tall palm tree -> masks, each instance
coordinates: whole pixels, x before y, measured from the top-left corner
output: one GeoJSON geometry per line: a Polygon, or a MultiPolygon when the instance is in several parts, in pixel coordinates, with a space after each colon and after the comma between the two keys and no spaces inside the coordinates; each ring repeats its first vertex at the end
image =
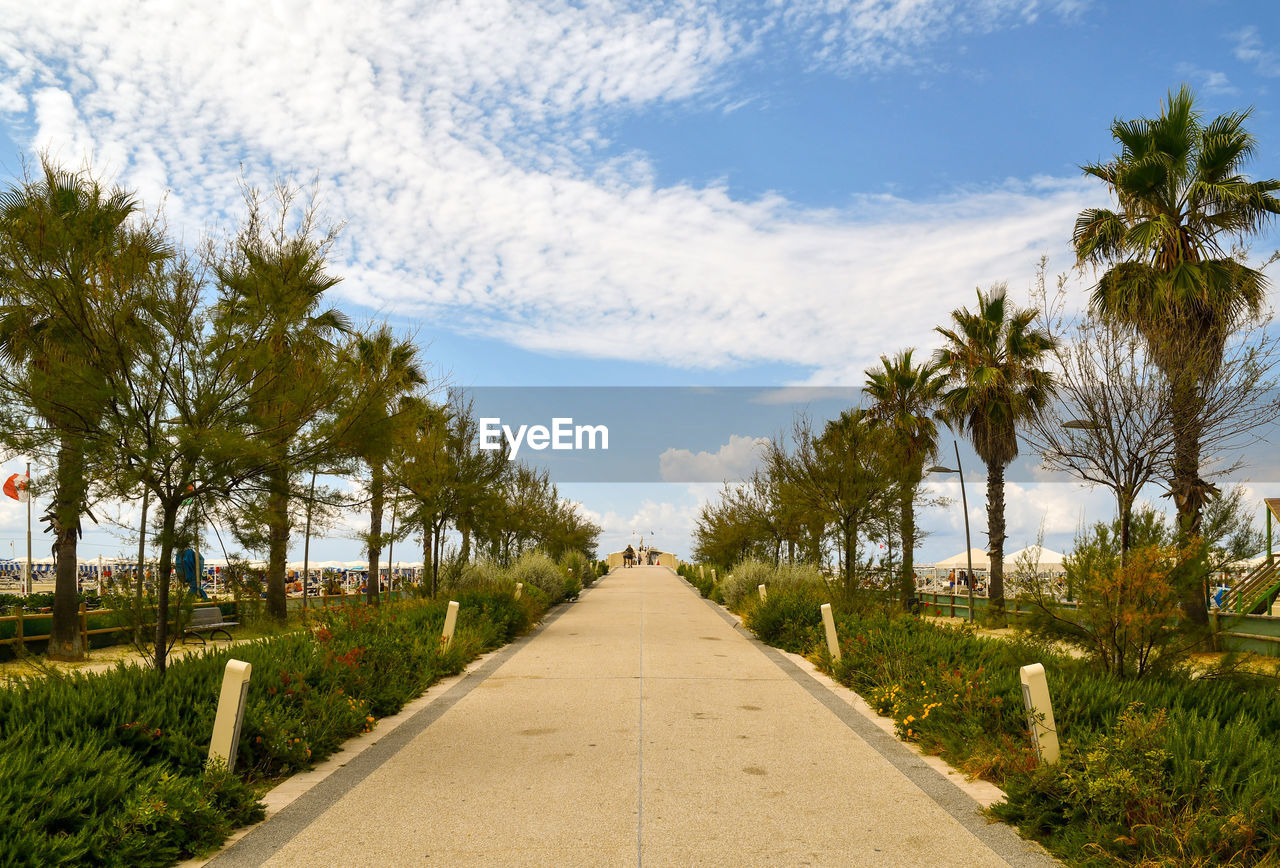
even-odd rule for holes
{"type": "Polygon", "coordinates": [[[300,228],[290,234],[281,225],[267,232],[263,229],[257,200],[250,198],[250,217],[234,242],[231,255],[215,268],[221,291],[220,314],[228,329],[254,337],[244,343],[257,349],[240,359],[244,381],[256,384],[254,406],[259,426],[277,433],[276,458],[265,477],[267,542],[267,611],[280,622],[286,619],[286,565],[290,535],[289,503],[292,497],[291,483],[302,463],[322,464],[321,455],[312,455],[306,463],[299,454],[306,444],[298,435],[333,398],[340,379],[333,376],[336,338],[351,331],[350,321],[339,309],[322,307],[324,293],[342,280],[326,271],[327,239],[315,237],[310,213],[304,215],[300,228]]]}
{"type": "MultiPolygon", "coordinates": [[[[1240,173],[1257,145],[1244,126],[1251,110],[1221,115],[1204,125],[1191,90],[1185,86],[1164,101],[1159,118],[1112,122],[1111,132],[1122,150],[1109,161],[1082,166],[1084,173],[1105,182],[1118,201],[1118,210],[1095,208],[1080,212],[1072,236],[1079,263],[1107,268],[1091,295],[1094,310],[1139,334],[1169,384],[1174,443],[1170,490],[1178,511],[1180,533],[1188,537],[1199,535],[1203,506],[1215,489],[1199,476],[1202,403],[1198,387],[1221,365],[1226,339],[1245,319],[1258,315],[1265,301],[1266,278],[1231,255],[1230,244],[1255,234],[1271,216],[1280,213],[1280,180],[1249,181],[1240,173]]],[[[1207,617],[1203,592],[1192,588],[1186,601],[1188,616],[1202,623],[1207,617]]]]}
{"type": "Polygon", "coordinates": [[[411,436],[416,423],[424,414],[420,399],[414,397],[413,392],[426,383],[426,377],[417,360],[417,349],[411,342],[397,339],[389,327],[384,325],[368,333],[357,335],[349,349],[349,361],[354,366],[353,377],[358,392],[364,395],[361,420],[355,431],[354,451],[370,470],[370,528],[368,537],[369,577],[367,585],[367,603],[377,606],[379,602],[380,557],[382,546],[382,518],[388,485],[388,462],[401,439],[411,436]]]}
{"type": "Polygon", "coordinates": [[[57,562],[53,621],[47,656],[58,659],[79,659],[84,651],[77,622],[77,544],[82,516],[86,513],[95,444],[102,440],[102,423],[119,378],[129,375],[136,349],[147,339],[146,288],[160,265],[172,255],[155,225],[140,225],[135,219],[141,209],[135,197],[121,189],[106,189],[86,172],[72,174],[43,159],[39,176],[0,193],[0,356],[6,365],[5,384],[19,404],[33,410],[43,430],[19,426],[15,443],[22,451],[52,451],[55,468],[55,489],[49,513],[57,562]]]}
{"type": "Polygon", "coordinates": [[[868,369],[864,389],[873,402],[866,410],[870,420],[891,430],[897,446],[894,473],[899,489],[899,530],[902,543],[900,593],[903,606],[908,607],[915,590],[913,557],[915,545],[914,502],[926,462],[932,460],[937,450],[937,426],[934,418],[943,382],[936,365],[928,362],[918,365],[913,363],[913,349],[906,349],[893,357],[881,356],[881,367],[868,369]]]}
{"type": "Polygon", "coordinates": [[[990,599],[995,618],[1002,624],[1004,616],[1003,556],[1005,536],[1004,495],[1004,470],[1018,455],[1017,426],[1039,413],[1053,395],[1053,378],[1042,366],[1057,343],[1049,334],[1033,327],[1037,312],[1030,308],[1020,308],[1007,301],[1007,286],[997,283],[987,293],[977,290],[977,310],[957,309],[951,313],[952,328],[937,327],[945,342],[934,358],[945,378],[940,415],[949,426],[967,436],[987,468],[987,500],[990,568],[990,599]]]}

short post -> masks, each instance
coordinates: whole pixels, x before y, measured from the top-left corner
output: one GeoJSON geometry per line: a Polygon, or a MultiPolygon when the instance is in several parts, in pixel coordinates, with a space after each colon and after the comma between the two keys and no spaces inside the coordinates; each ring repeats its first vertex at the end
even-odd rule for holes
{"type": "Polygon", "coordinates": [[[85,603],[80,603],[78,612],[79,616],[79,624],[82,642],[82,649],[86,655],[89,649],[89,643],[87,621],[87,607],[85,603]]]}
{"type": "Polygon", "coordinates": [[[442,651],[447,651],[451,645],[456,625],[459,607],[459,603],[453,600],[449,601],[440,643],[442,651]]]}
{"type": "Polygon", "coordinates": [[[1046,674],[1042,664],[1034,663],[1020,668],[1020,678],[1023,697],[1028,717],[1029,728],[1037,756],[1041,763],[1055,764],[1059,758],[1059,744],[1052,709],[1046,674]]]}
{"type": "Polygon", "coordinates": [[[712,578],[712,582],[715,583],[716,581],[716,570],[713,568],[711,571],[712,578]]]}
{"type": "Polygon", "coordinates": [[[517,600],[521,598],[523,587],[523,582],[517,582],[515,586],[514,597],[517,600]]]}
{"type": "Polygon", "coordinates": [[[765,584],[758,584],[758,591],[761,601],[765,601],[767,597],[767,590],[765,584]]]}
{"type": "Polygon", "coordinates": [[[704,565],[699,564],[699,575],[700,579],[705,579],[705,569],[704,565]]]}
{"type": "Polygon", "coordinates": [[[215,718],[208,757],[210,761],[222,760],[226,763],[228,770],[233,769],[242,724],[246,698],[251,674],[251,663],[230,659],[226,665],[215,718]]]}
{"type": "Polygon", "coordinates": [[[830,655],[834,661],[838,661],[842,658],[832,611],[831,604],[827,603],[822,605],[820,610],[825,629],[827,644],[830,655]]]}

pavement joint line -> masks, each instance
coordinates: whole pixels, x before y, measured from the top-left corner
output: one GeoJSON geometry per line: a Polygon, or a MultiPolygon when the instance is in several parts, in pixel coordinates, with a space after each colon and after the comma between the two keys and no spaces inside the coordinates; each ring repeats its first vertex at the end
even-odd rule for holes
{"type": "Polygon", "coordinates": [[[689,583],[688,588],[696,594],[738,633],[746,639],[816,700],[830,711],[861,739],[979,840],[984,845],[1014,868],[1044,868],[1061,864],[1036,842],[1021,837],[1016,830],[1006,824],[986,819],[979,803],[896,738],[882,730],[779,650],[761,641],[720,605],[701,596],[697,588],[689,583]]]}
{"type": "Polygon", "coordinates": [[[643,867],[643,793],[644,789],[643,758],[644,735],[643,730],[644,708],[644,599],[642,590],[639,612],[639,664],[638,677],[640,684],[638,704],[637,757],[637,828],[636,835],[638,868],[643,867]]]}
{"type": "Polygon", "coordinates": [[[263,864],[340,800],[482,683],[511,657],[557,620],[572,607],[561,605],[527,634],[494,651],[479,667],[464,674],[460,680],[389,733],[320,780],[277,813],[254,826],[204,863],[222,868],[256,867],[263,864]]]}

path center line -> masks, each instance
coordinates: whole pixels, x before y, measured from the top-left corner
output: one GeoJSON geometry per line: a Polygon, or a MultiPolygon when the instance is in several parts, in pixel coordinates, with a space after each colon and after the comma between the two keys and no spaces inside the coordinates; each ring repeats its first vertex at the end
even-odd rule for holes
{"type": "Polygon", "coordinates": [[[643,813],[643,748],[644,740],[643,723],[644,711],[643,707],[644,685],[644,611],[645,599],[642,585],[640,597],[639,654],[639,686],[638,709],[637,792],[637,868],[643,867],[642,833],[643,813]]]}

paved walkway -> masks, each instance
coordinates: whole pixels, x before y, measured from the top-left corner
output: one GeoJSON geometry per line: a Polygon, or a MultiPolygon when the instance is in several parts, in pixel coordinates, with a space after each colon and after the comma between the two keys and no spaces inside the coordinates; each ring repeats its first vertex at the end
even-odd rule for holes
{"type": "Polygon", "coordinates": [[[749,865],[1048,865],[1051,861],[1004,826],[982,819],[977,803],[779,652],[754,642],[668,569],[651,567],[616,570],[571,606],[561,608],[537,634],[498,652],[399,726],[213,860],[213,866],[412,865],[590,866],[749,865]]]}

